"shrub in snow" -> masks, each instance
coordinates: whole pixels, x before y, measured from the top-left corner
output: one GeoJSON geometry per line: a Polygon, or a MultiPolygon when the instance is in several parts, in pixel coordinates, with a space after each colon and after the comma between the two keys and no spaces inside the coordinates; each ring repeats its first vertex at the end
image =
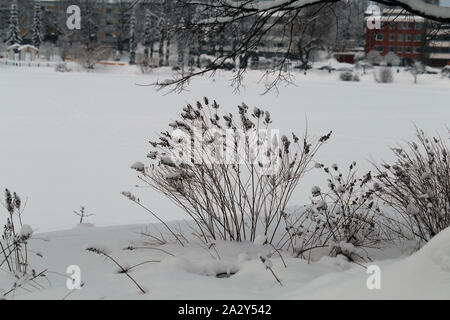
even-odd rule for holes
{"type": "Polygon", "coordinates": [[[75,45],[69,49],[69,56],[76,61],[87,70],[91,70],[95,68],[96,64],[102,61],[110,58],[112,54],[112,49],[111,47],[96,41],[91,41],[87,43],[75,45]]]}
{"type": "Polygon", "coordinates": [[[345,72],[340,73],[340,80],[345,81],[352,81],[353,77],[353,76],[352,72],[347,71],[345,72]]]}
{"type": "Polygon", "coordinates": [[[360,178],[356,173],[356,163],[352,163],[349,167],[346,174],[343,174],[335,164],[330,168],[323,165],[320,167],[328,177],[328,185],[326,190],[321,190],[317,187],[312,188],[313,199],[311,205],[307,206],[301,213],[287,216],[290,238],[285,240],[299,257],[312,249],[321,247],[328,248],[331,256],[342,254],[353,260],[362,260],[366,258],[359,250],[342,250],[342,246],[336,244],[346,243],[348,247],[360,248],[377,246],[381,241],[387,239],[381,226],[383,216],[376,199],[373,195],[371,174],[369,173],[360,178]]]}
{"type": "Polygon", "coordinates": [[[419,75],[424,73],[425,71],[425,66],[419,61],[415,61],[409,70],[412,75],[413,75],[415,85],[417,83],[417,79],[419,75]]]}
{"type": "MultiPolygon", "coordinates": [[[[18,288],[25,288],[31,281],[35,281],[36,277],[45,277],[45,271],[38,272],[29,265],[29,258],[31,254],[27,246],[33,234],[32,228],[26,224],[22,224],[22,216],[23,208],[21,198],[14,192],[12,194],[7,188],[5,191],[5,200],[3,204],[7,212],[7,217],[0,240],[0,265],[3,271],[10,272],[13,276],[14,282],[11,289],[3,291],[3,296],[7,296],[18,288]]],[[[36,285],[30,285],[32,289],[36,285]]],[[[42,257],[40,253],[35,254],[42,257]]]]}
{"type": "Polygon", "coordinates": [[[379,52],[374,50],[371,50],[366,56],[366,61],[371,64],[374,65],[379,65],[383,62],[383,58],[379,52]]]}
{"type": "Polygon", "coordinates": [[[290,138],[284,136],[280,137],[277,131],[269,131],[272,120],[269,112],[256,108],[252,112],[245,103],[238,106],[238,114],[222,113],[218,103],[204,98],[204,102],[197,102],[195,106],[188,105],[183,109],[179,119],[169,124],[173,132],[161,132],[158,140],[150,142],[152,146],[149,157],[152,164],[142,171],[140,167],[136,169],[140,174],[140,180],[159,191],[184,210],[195,222],[201,237],[237,241],[255,240],[257,228],[261,230],[271,243],[275,234],[282,224],[284,211],[298,183],[310,166],[311,162],[319,148],[330,138],[331,132],[317,139],[310,139],[306,134],[302,139],[293,134],[290,138]]]}
{"type": "Polygon", "coordinates": [[[443,67],[441,71],[442,76],[450,78],[450,65],[446,65],[448,66],[443,67]]]}
{"type": "Polygon", "coordinates": [[[142,74],[149,74],[152,72],[154,65],[153,67],[152,62],[150,58],[146,56],[147,57],[145,57],[139,61],[139,68],[142,74]]]}
{"type": "Polygon", "coordinates": [[[439,137],[429,137],[421,130],[417,129],[417,141],[408,143],[404,146],[392,148],[396,161],[392,163],[374,164],[377,173],[374,177],[379,186],[377,193],[385,202],[400,215],[393,218],[391,222],[399,224],[399,232],[409,231],[405,236],[409,237],[413,236],[418,239],[428,241],[442,230],[450,226],[450,162],[448,141],[439,137]]]}
{"type": "Polygon", "coordinates": [[[353,81],[358,82],[360,80],[358,75],[353,73],[354,72],[346,71],[341,73],[340,74],[340,80],[343,81],[353,81]]]}
{"type": "Polygon", "coordinates": [[[58,72],[70,72],[71,70],[72,69],[68,68],[67,64],[63,62],[59,63],[55,66],[55,71],[58,72]]]}
{"type": "Polygon", "coordinates": [[[376,82],[381,83],[392,83],[393,81],[393,76],[392,69],[389,67],[383,67],[379,69],[378,70],[378,71],[374,73],[374,75],[376,82]]]}
{"type": "Polygon", "coordinates": [[[5,191],[5,201],[4,206],[7,210],[8,216],[6,223],[4,227],[2,237],[0,240],[0,248],[3,255],[0,265],[6,265],[7,269],[11,272],[26,274],[28,269],[27,251],[26,244],[31,236],[32,232],[30,227],[26,225],[22,227],[20,216],[22,203],[20,197],[15,193],[11,193],[7,188],[5,191]]]}
{"type": "Polygon", "coordinates": [[[384,62],[385,62],[387,66],[399,66],[400,64],[400,58],[393,52],[388,52],[384,57],[384,62]]]}

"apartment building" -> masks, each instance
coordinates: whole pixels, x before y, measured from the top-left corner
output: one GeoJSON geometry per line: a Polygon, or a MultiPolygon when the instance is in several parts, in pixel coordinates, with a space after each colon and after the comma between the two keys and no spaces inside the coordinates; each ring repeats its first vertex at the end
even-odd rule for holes
{"type": "Polygon", "coordinates": [[[426,35],[425,20],[421,17],[407,14],[401,9],[383,9],[380,15],[367,17],[366,32],[366,37],[365,52],[367,53],[373,50],[377,51],[383,56],[390,52],[395,53],[401,59],[404,64],[421,58],[424,45],[425,33],[426,35]],[[371,26],[370,21],[375,21],[372,19],[376,19],[375,23],[371,26]]]}
{"type": "Polygon", "coordinates": [[[423,58],[426,63],[431,66],[442,67],[450,64],[450,24],[438,25],[437,26],[432,24],[432,26],[428,25],[426,42],[424,48],[424,54],[423,58]]]}
{"type": "MultiPolygon", "coordinates": [[[[420,60],[429,65],[441,67],[450,64],[450,26],[432,22],[421,17],[405,13],[405,10],[396,8],[382,8],[380,12],[368,12],[366,19],[366,37],[365,52],[367,53],[373,50],[377,51],[384,56],[389,52],[393,52],[401,59],[402,63],[408,63],[414,60],[420,60]]],[[[435,0],[425,1],[439,6],[439,1],[435,0]]]]}

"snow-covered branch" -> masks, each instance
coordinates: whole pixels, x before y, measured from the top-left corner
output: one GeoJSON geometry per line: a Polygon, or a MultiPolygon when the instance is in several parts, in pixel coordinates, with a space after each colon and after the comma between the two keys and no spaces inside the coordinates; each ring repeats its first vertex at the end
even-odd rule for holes
{"type": "MultiPolygon", "coordinates": [[[[153,84],[161,89],[170,87],[176,91],[182,90],[192,78],[203,75],[213,75],[218,69],[226,69],[226,64],[233,61],[235,73],[232,80],[232,85],[239,89],[245,71],[259,50],[266,45],[267,39],[280,39],[283,47],[278,47],[281,56],[271,68],[264,80],[266,84],[266,92],[277,88],[278,83],[285,82],[289,83],[291,78],[286,63],[294,55],[300,56],[302,63],[301,68],[308,69],[308,44],[303,42],[314,39],[314,47],[334,50],[345,47],[345,41],[342,35],[344,30],[350,33],[352,28],[363,30],[357,17],[363,18],[363,13],[355,6],[356,1],[329,0],[273,0],[269,1],[233,0],[204,1],[198,0],[178,0],[179,7],[189,9],[194,9],[195,18],[180,31],[186,33],[186,38],[191,34],[201,35],[202,41],[211,42],[212,51],[215,57],[209,64],[181,73],[173,79],[168,79],[153,84]],[[223,48],[217,39],[225,38],[232,39],[230,48],[226,50],[216,50],[217,46],[223,48]],[[302,24],[307,34],[300,37],[302,24]],[[324,30],[324,34],[320,34],[320,30],[324,30]]],[[[402,8],[406,11],[440,23],[450,23],[450,8],[427,3],[422,0],[375,0],[375,2],[389,6],[402,8]]]]}
{"type": "MultiPolygon", "coordinates": [[[[322,3],[332,3],[340,1],[338,0],[276,0],[260,2],[252,1],[219,0],[211,6],[229,10],[239,10],[243,13],[267,12],[295,10],[322,3]]],[[[375,2],[392,6],[398,6],[410,12],[435,21],[444,22],[450,22],[450,7],[443,7],[424,2],[423,0],[375,0],[375,2]]],[[[201,3],[194,0],[191,4],[199,4],[206,5],[201,3]]]]}

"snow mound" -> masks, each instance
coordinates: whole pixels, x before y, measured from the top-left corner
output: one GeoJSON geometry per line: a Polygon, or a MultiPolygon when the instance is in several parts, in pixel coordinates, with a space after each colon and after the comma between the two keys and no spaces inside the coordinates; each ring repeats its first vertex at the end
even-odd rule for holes
{"type": "MultiPolygon", "coordinates": [[[[288,298],[303,298],[308,291],[310,299],[323,298],[335,299],[337,297],[344,299],[450,299],[450,228],[447,228],[436,236],[420,250],[407,258],[398,260],[377,261],[370,264],[379,266],[381,273],[381,288],[377,290],[368,290],[366,283],[369,276],[362,267],[360,271],[353,269],[336,274],[332,274],[321,277],[317,280],[313,280],[309,285],[295,292],[288,294],[288,298]],[[319,290],[326,285],[327,291],[319,290]],[[348,281],[342,281],[345,277],[348,281]]],[[[320,262],[330,263],[329,258],[320,262]]]]}
{"type": "MultiPolygon", "coordinates": [[[[419,262],[429,262],[433,263],[443,271],[450,273],[450,227],[441,232],[437,235],[428,243],[420,250],[411,257],[415,259],[419,262]]],[[[450,286],[449,289],[450,292],[450,286]]]]}

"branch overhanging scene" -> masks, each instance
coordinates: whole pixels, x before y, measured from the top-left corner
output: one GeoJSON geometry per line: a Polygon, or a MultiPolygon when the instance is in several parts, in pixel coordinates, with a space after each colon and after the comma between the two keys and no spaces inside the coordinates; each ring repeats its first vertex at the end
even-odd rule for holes
{"type": "MultiPolygon", "coordinates": [[[[259,300],[267,302],[238,310],[226,308],[223,314],[272,315],[270,300],[363,299],[373,300],[450,299],[450,0],[435,0],[0,0],[0,134],[3,138],[0,165],[0,225],[0,300],[259,300]]],[[[214,317],[214,309],[174,306],[174,314],[214,317]]]]}

